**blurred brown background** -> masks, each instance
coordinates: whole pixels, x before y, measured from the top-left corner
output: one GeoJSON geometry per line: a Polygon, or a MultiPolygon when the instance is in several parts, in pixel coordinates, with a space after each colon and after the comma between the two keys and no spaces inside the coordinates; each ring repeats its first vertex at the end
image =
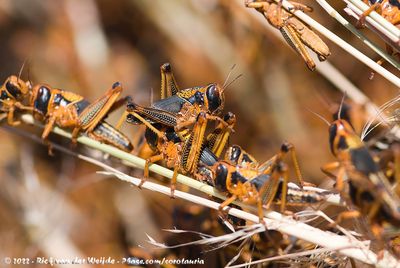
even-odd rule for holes
{"type": "MultiPolygon", "coordinates": [[[[70,1],[32,0],[0,0],[0,76],[3,82],[10,74],[18,74],[23,62],[27,61],[22,78],[29,78],[35,83],[44,83],[79,93],[92,101],[118,80],[124,85],[124,94],[132,96],[137,103],[150,104],[153,90],[154,99],[158,99],[160,81],[159,66],[167,61],[172,64],[177,81],[181,88],[203,85],[212,82],[224,83],[232,65],[237,64],[230,79],[240,74],[244,74],[226,90],[225,110],[234,112],[237,117],[237,125],[231,143],[239,144],[261,161],[266,160],[278,151],[282,141],[287,140],[295,144],[304,177],[317,185],[326,180],[319,167],[332,159],[328,147],[327,126],[307,109],[317,112],[330,119],[332,114],[328,106],[339,102],[343,95],[317,72],[310,72],[299,57],[254,18],[261,15],[250,9],[246,9],[241,1],[219,0],[128,0],[112,1],[102,0],[70,1]]],[[[54,157],[47,156],[47,148],[14,134],[0,130],[0,256],[21,257],[110,256],[118,259],[127,255],[128,245],[145,244],[146,234],[163,241],[161,228],[172,228],[177,220],[171,216],[173,207],[182,202],[136,189],[116,180],[93,174],[98,168],[57,152],[54,157]]],[[[397,95],[397,89],[377,74],[373,80],[368,79],[371,70],[325,38],[333,54],[328,60],[378,105],[397,95]]],[[[312,1],[300,1],[312,5],[315,9],[311,16],[362,51],[374,57],[359,41],[331,18],[312,1]]],[[[125,126],[125,134],[135,138],[137,128],[125,126]]],[[[332,1],[340,13],[345,5],[340,1],[332,1]]],[[[117,111],[108,121],[115,122],[122,111],[117,111]]],[[[379,44],[383,44],[365,29],[364,32],[379,44]]],[[[51,138],[68,146],[68,141],[55,137],[51,138]]],[[[29,133],[33,128],[21,127],[29,133]]]]}

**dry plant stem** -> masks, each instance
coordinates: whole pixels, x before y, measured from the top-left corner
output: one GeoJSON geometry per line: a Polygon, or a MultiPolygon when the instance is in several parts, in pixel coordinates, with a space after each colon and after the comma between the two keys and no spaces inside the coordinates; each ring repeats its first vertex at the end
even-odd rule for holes
{"type": "MultiPolygon", "coordinates": [[[[340,71],[331,64],[328,61],[317,63],[316,71],[322,75],[335,86],[349,97],[355,102],[362,105],[365,105],[369,114],[373,116],[377,113],[378,107],[370,101],[368,97],[363,93],[355,86],[351,82],[347,77],[343,75],[340,71]]],[[[255,16],[258,14],[253,14],[254,18],[258,20],[261,24],[279,39],[288,46],[289,46],[280,33],[274,28],[270,25],[266,23],[264,18],[260,16],[255,16]]],[[[315,54],[312,52],[311,56],[316,63],[318,60],[315,54]]]]}
{"type": "Polygon", "coordinates": [[[325,1],[327,0],[316,0],[323,9],[331,16],[344,26],[356,36],[366,45],[369,47],[381,57],[384,59],[396,68],[400,70],[400,63],[398,62],[392,57],[386,53],[375,44],[371,41],[359,31],[350,23],[343,17],[330,5],[325,1]]]}
{"type": "MultiPolygon", "coordinates": [[[[376,12],[374,11],[365,19],[368,21],[372,23],[376,22],[380,27],[392,35],[393,35],[393,42],[399,43],[400,37],[400,30],[381,16],[376,12]]],[[[353,5],[358,8],[361,12],[361,13],[365,11],[370,7],[362,1],[360,0],[344,0],[347,4],[351,3],[353,5]]]]}
{"type": "MultiPolygon", "coordinates": [[[[398,51],[400,51],[400,46],[399,48],[400,43],[399,39],[395,36],[394,36],[379,24],[375,21],[370,18],[371,17],[366,17],[367,19],[365,22],[366,27],[368,28],[374,32],[383,40],[392,47],[398,51]]],[[[344,10],[347,14],[359,20],[361,15],[362,15],[362,11],[352,4],[348,2],[348,6],[344,10]]]]}
{"type": "MultiPolygon", "coordinates": [[[[267,212],[267,216],[264,220],[268,228],[277,230],[287,234],[316,244],[329,250],[335,251],[368,264],[372,264],[378,267],[395,267],[400,264],[388,254],[381,260],[378,261],[376,254],[369,250],[363,249],[360,241],[352,240],[345,236],[341,236],[315,228],[282,215],[276,212],[267,212]]],[[[177,190],[175,190],[175,197],[179,198],[217,210],[219,209],[220,203],[177,190]]],[[[258,216],[235,208],[230,208],[226,210],[230,215],[253,222],[258,222],[258,216]]],[[[142,186],[143,188],[162,193],[168,196],[170,195],[170,188],[161,185],[146,181],[142,186]]],[[[120,179],[131,183],[137,186],[142,180],[118,172],[99,172],[106,175],[114,175],[120,179]]]]}
{"type": "MultiPolygon", "coordinates": [[[[341,236],[328,232],[323,231],[300,222],[298,222],[289,217],[285,217],[279,213],[272,211],[266,213],[267,218],[263,218],[269,228],[275,228],[280,231],[285,233],[316,244],[328,249],[337,251],[345,255],[361,261],[365,263],[378,265],[377,255],[371,251],[363,249],[361,242],[345,236],[341,236]]],[[[111,146],[106,145],[82,136],[78,138],[78,142],[134,164],[139,167],[143,167],[145,160],[119,150],[111,146]]],[[[80,158],[100,166],[110,171],[104,174],[113,175],[125,181],[138,185],[141,181],[140,179],[131,177],[116,170],[96,160],[81,156],[80,158]]],[[[222,195],[215,192],[213,188],[200,182],[194,180],[185,176],[179,175],[178,181],[185,184],[214,196],[224,199],[222,195]]],[[[194,195],[176,190],[175,196],[192,202],[218,210],[220,204],[194,195]]],[[[258,222],[258,216],[235,208],[227,208],[227,211],[230,215],[254,222],[258,222]]],[[[162,193],[168,196],[170,195],[170,188],[150,182],[145,182],[142,187],[162,193]]],[[[173,172],[157,165],[151,165],[150,170],[154,171],[162,175],[171,178],[173,172]]],[[[383,267],[396,267],[399,263],[386,255],[379,263],[385,262],[383,267]]],[[[22,121],[29,124],[35,124],[32,115],[22,115],[22,121]]],[[[53,132],[62,136],[69,138],[71,137],[70,133],[64,131],[56,127],[53,132]]],[[[240,206],[249,207],[242,204],[238,203],[240,206]]]]}
{"type": "MultiPolygon", "coordinates": [[[[78,142],[90,147],[98,150],[113,156],[117,158],[127,162],[131,166],[142,169],[144,168],[145,160],[132,154],[122,151],[112,146],[98,142],[85,136],[78,137],[78,142]]],[[[199,181],[193,179],[189,177],[179,174],[178,177],[178,182],[185,185],[221,199],[225,199],[226,197],[218,192],[214,188],[199,181]]],[[[153,172],[168,178],[171,179],[173,175],[173,171],[169,169],[163,167],[156,164],[150,164],[149,170],[153,172]]],[[[33,124],[39,127],[43,127],[41,124],[36,122],[30,114],[26,114],[21,117],[23,122],[29,124],[33,124]]],[[[338,195],[333,194],[329,196],[330,203],[333,205],[342,205],[341,201],[338,195]]],[[[52,131],[57,134],[67,138],[71,138],[71,134],[57,127],[52,131]]],[[[306,189],[310,189],[318,191],[324,191],[326,190],[313,187],[303,187],[306,189]]]]}
{"type": "MultiPolygon", "coordinates": [[[[259,264],[278,260],[286,260],[290,258],[294,259],[303,256],[307,256],[320,253],[324,253],[328,250],[324,248],[318,248],[318,249],[303,251],[305,252],[300,252],[288,254],[281,255],[267,258],[255,261],[252,261],[248,263],[240,264],[236,265],[226,266],[226,268],[233,268],[248,267],[251,265],[259,264]]],[[[315,266],[310,266],[313,267],[315,266]]]]}
{"type": "MultiPolygon", "coordinates": [[[[307,24],[330,40],[335,43],[350,54],[378,73],[398,87],[400,87],[400,79],[372,60],[349,44],[332,32],[303,12],[299,10],[294,10],[293,14],[307,24]]],[[[294,7],[286,0],[273,0],[277,2],[282,2],[282,6],[289,11],[293,11],[294,7]]],[[[250,10],[254,15],[258,15],[251,10],[250,10]]],[[[263,23],[267,24],[266,22],[263,23]]],[[[318,70],[318,64],[317,67],[318,70]]]]}

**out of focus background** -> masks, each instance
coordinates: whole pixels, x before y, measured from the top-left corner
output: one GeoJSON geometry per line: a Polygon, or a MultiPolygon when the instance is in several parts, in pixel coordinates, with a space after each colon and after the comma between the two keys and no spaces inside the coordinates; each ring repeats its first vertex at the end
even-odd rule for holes
{"type": "MultiPolygon", "coordinates": [[[[303,174],[306,180],[320,186],[327,179],[320,171],[320,166],[332,160],[329,149],[327,125],[308,110],[316,112],[331,120],[332,113],[344,95],[317,72],[309,71],[300,57],[290,48],[272,32],[265,28],[266,20],[260,22],[256,17],[261,15],[254,10],[245,8],[242,1],[220,0],[123,0],[117,1],[97,0],[59,0],[0,0],[0,77],[2,82],[11,74],[17,75],[25,61],[22,78],[76,92],[91,100],[101,96],[116,80],[122,83],[125,95],[130,95],[138,103],[146,105],[159,98],[160,84],[160,65],[169,61],[172,65],[176,80],[181,88],[203,85],[212,82],[223,83],[234,64],[230,80],[242,73],[242,76],[226,89],[225,111],[231,111],[237,115],[237,124],[230,143],[240,145],[261,161],[268,159],[278,151],[282,142],[286,140],[295,144],[303,174]]],[[[0,263],[4,257],[20,258],[85,256],[121,258],[132,254],[133,246],[142,245],[148,249],[146,233],[160,241],[178,243],[177,238],[172,238],[161,229],[174,227],[203,230],[206,222],[199,215],[202,209],[174,199],[139,190],[117,180],[95,174],[98,168],[75,158],[55,151],[55,156],[48,156],[47,147],[0,128],[0,263]]],[[[394,97],[399,90],[378,75],[369,80],[371,70],[328,40],[322,38],[330,47],[332,54],[328,60],[378,105],[394,97]]],[[[310,0],[301,2],[315,8],[312,17],[374,59],[379,60],[353,36],[310,0]]],[[[186,249],[172,253],[178,256],[202,256],[210,267],[217,267],[224,263],[218,252],[205,253],[186,249]]],[[[140,135],[140,128],[124,125],[124,132],[135,141],[140,135]]],[[[97,157],[119,168],[118,162],[82,148],[78,148],[82,152],[97,157]]],[[[363,108],[349,102],[359,116],[358,131],[363,122],[363,108]]],[[[19,130],[39,135],[41,131],[23,125],[19,130]]],[[[51,135],[50,139],[68,147],[69,141],[51,135]]],[[[341,1],[330,1],[340,13],[345,6],[341,1]]],[[[109,116],[109,122],[117,122],[122,109],[109,116]]],[[[383,47],[384,43],[366,30],[362,31],[383,47]]],[[[145,251],[158,256],[164,254],[151,248],[145,251]]],[[[133,175],[141,176],[141,171],[130,171],[133,175]]]]}

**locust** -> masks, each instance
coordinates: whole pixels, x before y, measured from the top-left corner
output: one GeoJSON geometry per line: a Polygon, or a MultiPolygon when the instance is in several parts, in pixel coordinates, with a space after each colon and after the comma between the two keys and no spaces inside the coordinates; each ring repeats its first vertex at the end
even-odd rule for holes
{"type": "MultiPolygon", "coordinates": [[[[320,61],[325,61],[331,53],[329,48],[315,32],[311,28],[296,17],[290,12],[283,8],[281,2],[277,2],[273,0],[246,0],[245,3],[246,7],[255,9],[263,15],[271,25],[279,30],[286,41],[303,59],[310,70],[315,70],[316,66],[314,62],[306,48],[307,47],[316,53],[320,61]]],[[[294,1],[288,1],[294,6],[294,10],[300,10],[306,12],[311,12],[313,8],[294,1]]]]}

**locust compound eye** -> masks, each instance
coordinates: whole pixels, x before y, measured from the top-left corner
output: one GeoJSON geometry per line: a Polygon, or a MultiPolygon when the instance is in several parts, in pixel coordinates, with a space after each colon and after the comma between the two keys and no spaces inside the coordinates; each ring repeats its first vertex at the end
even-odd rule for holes
{"type": "Polygon", "coordinates": [[[20,88],[15,85],[9,81],[7,81],[6,86],[6,88],[9,93],[10,94],[15,98],[17,98],[21,93],[21,92],[20,88]]]}
{"type": "Polygon", "coordinates": [[[34,108],[39,112],[43,114],[41,115],[45,115],[47,114],[48,106],[51,96],[51,92],[49,88],[45,86],[41,86],[39,89],[34,102],[34,108]]]}
{"type": "Polygon", "coordinates": [[[215,84],[211,84],[207,89],[206,91],[206,95],[208,102],[208,108],[211,113],[212,113],[219,109],[222,103],[221,97],[220,93],[215,84]]]}
{"type": "Polygon", "coordinates": [[[230,158],[229,160],[236,164],[238,163],[240,155],[241,155],[241,148],[239,146],[235,145],[231,147],[230,154],[230,158]]]}
{"type": "Polygon", "coordinates": [[[218,190],[222,191],[226,191],[226,182],[228,174],[228,171],[226,166],[222,164],[219,164],[216,169],[215,176],[215,185],[218,190]]]}

